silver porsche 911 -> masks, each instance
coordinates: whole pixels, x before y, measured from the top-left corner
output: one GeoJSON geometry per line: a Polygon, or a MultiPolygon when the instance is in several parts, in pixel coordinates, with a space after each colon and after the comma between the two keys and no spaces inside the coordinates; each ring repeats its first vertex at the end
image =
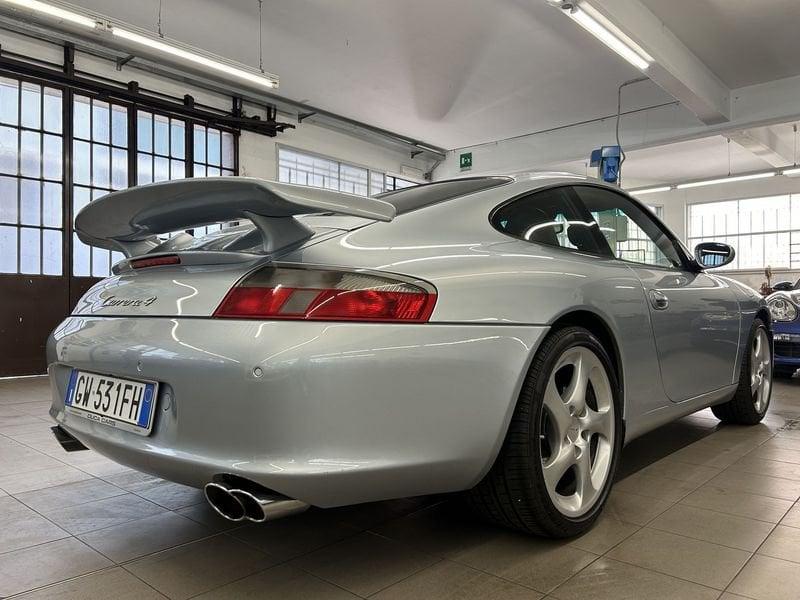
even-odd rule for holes
{"type": "Polygon", "coordinates": [[[77,215],[76,228],[83,242],[125,252],[113,275],[91,288],[48,341],[49,369],[57,430],[118,462],[173,481],[204,488],[211,506],[228,519],[262,521],[306,509],[462,490],[475,510],[497,524],[548,536],[572,536],[590,527],[605,503],[623,444],[665,423],[709,406],[724,423],[756,424],[769,406],[772,376],[771,315],[760,296],[747,287],[704,270],[733,260],[733,248],[717,243],[700,244],[693,257],[647,208],[616,188],[566,174],[546,173],[517,177],[477,177],[437,182],[369,198],[249,178],[222,178],[166,182],[115,192],[93,202],[77,215]],[[165,234],[214,222],[246,222],[202,237],[165,234]]]}

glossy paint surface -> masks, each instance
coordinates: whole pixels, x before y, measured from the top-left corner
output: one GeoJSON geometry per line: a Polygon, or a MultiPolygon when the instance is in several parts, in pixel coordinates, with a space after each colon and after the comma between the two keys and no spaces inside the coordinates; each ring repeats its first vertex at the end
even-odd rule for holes
{"type": "Polygon", "coordinates": [[[322,506],[463,489],[476,484],[494,461],[532,358],[550,328],[562,318],[579,313],[596,319],[610,334],[619,367],[627,441],[675,418],[728,399],[734,393],[751,323],[765,303],[753,290],[724,278],[690,269],[663,269],[512,238],[492,228],[488,214],[501,203],[547,186],[575,184],[583,179],[548,175],[531,177],[399,215],[392,221],[347,227],[305,246],[273,256],[249,255],[230,263],[168,266],[123,273],[95,286],[51,338],[48,352],[54,391],[53,416],[81,441],[116,460],[169,479],[200,486],[218,473],[233,472],[248,476],[285,495],[322,506]],[[215,320],[209,317],[234,282],[270,261],[395,273],[429,282],[436,288],[437,301],[429,323],[412,325],[215,320]],[[163,382],[161,407],[150,438],[140,438],[63,413],[63,386],[71,367],[122,376],[137,376],[163,382]],[[668,307],[655,308],[652,299],[655,291],[668,298],[668,307]]]}

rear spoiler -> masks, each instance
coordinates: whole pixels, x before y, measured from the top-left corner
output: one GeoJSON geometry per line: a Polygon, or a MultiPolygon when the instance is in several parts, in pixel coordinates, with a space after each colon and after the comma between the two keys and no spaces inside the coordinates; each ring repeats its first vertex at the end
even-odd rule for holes
{"type": "Polygon", "coordinates": [[[382,221],[391,221],[396,213],[394,206],[382,200],[316,188],[245,177],[213,177],[174,180],[135,187],[111,193],[93,201],[79,212],[75,221],[75,229],[80,240],[89,245],[121,251],[128,257],[144,254],[161,244],[158,235],[214,223],[244,219],[251,220],[262,235],[264,251],[268,253],[312,237],[313,231],[292,217],[296,215],[323,213],[355,216],[382,221]]]}

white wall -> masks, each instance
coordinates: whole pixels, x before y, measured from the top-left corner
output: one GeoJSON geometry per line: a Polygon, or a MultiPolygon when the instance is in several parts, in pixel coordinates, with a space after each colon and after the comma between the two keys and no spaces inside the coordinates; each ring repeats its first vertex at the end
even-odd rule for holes
{"type": "MultiPolygon", "coordinates": [[[[686,241],[688,209],[688,204],[763,197],[786,194],[800,194],[800,179],[781,176],[771,178],[679,190],[642,195],[639,199],[648,204],[664,206],[663,218],[672,231],[682,240],[686,241]]],[[[722,272],[758,290],[765,279],[763,270],[722,272]]],[[[800,271],[773,268],[772,282],[787,280],[796,281],[800,276],[800,271]]]]}
{"type": "MultiPolygon", "coordinates": [[[[402,166],[409,166],[426,172],[432,163],[419,158],[411,159],[409,154],[344,133],[311,124],[298,124],[295,119],[280,113],[277,120],[294,123],[297,129],[289,129],[273,138],[243,131],[240,141],[240,174],[271,179],[277,178],[277,143],[315,152],[358,165],[393,174],[400,174],[402,166]]],[[[137,80],[141,88],[180,98],[187,94],[192,95],[198,104],[230,111],[232,102],[231,97],[191,86],[179,81],[153,75],[141,70],[125,67],[120,73],[110,61],[81,53],[76,53],[76,70],[122,82],[137,80]]],[[[63,52],[60,46],[43,42],[19,35],[3,31],[2,40],[3,50],[58,64],[63,61],[63,52]]],[[[265,116],[263,108],[244,103],[245,114],[265,116]]]]}

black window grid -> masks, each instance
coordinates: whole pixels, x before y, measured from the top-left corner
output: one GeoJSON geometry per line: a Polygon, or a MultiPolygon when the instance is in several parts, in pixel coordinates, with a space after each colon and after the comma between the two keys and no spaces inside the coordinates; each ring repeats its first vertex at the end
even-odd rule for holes
{"type": "MultiPolygon", "coordinates": [[[[73,274],[73,248],[79,241],[74,233],[74,199],[76,190],[87,190],[92,200],[118,188],[136,185],[138,176],[137,155],[136,115],[138,110],[163,115],[145,104],[131,104],[103,97],[93,92],[75,89],[55,83],[49,80],[0,70],[0,77],[17,83],[17,123],[5,123],[0,120],[0,127],[8,126],[17,130],[17,164],[16,173],[0,173],[0,178],[15,179],[17,188],[16,222],[0,221],[0,227],[7,227],[54,231],[61,235],[61,253],[59,257],[62,277],[73,274]],[[108,143],[96,140],[80,133],[73,134],[73,101],[76,96],[127,107],[127,146],[117,143],[110,131],[108,143]],[[91,152],[90,182],[73,183],[72,168],[64,168],[72,163],[73,145],[75,140],[127,151],[127,186],[99,185],[94,179],[94,152],[91,152]],[[60,137],[60,152],[61,178],[21,175],[19,166],[21,137],[18,131],[30,131],[60,137]],[[60,227],[48,225],[20,225],[20,198],[19,187],[23,181],[37,182],[43,185],[60,185],[60,227]],[[22,83],[34,84],[60,93],[61,113],[59,131],[43,128],[45,120],[41,103],[45,102],[45,93],[40,94],[39,128],[22,125],[21,104],[22,83]]],[[[192,147],[193,143],[193,124],[208,126],[205,122],[167,115],[171,118],[185,122],[186,137],[184,146],[186,152],[184,176],[193,177],[192,147]]],[[[231,134],[230,140],[233,145],[233,169],[226,169],[226,174],[238,174],[238,131],[226,128],[211,127],[217,131],[231,134]]],[[[40,233],[40,266],[44,260],[43,237],[40,233]]],[[[20,260],[19,244],[20,236],[17,232],[17,266],[20,260]]],[[[41,150],[39,156],[39,174],[44,167],[41,150]]],[[[0,271],[0,275],[20,275],[18,268],[16,273],[0,271]]],[[[40,205],[44,200],[43,188],[40,194],[40,205]]],[[[39,206],[40,219],[43,212],[43,206],[39,206]]],[[[34,273],[24,273],[25,276],[38,276],[34,273]]],[[[104,275],[91,275],[90,265],[90,278],[104,275]]],[[[155,152],[156,157],[163,154],[155,152]]]]}
{"type": "Polygon", "coordinates": [[[15,229],[16,247],[14,270],[4,268],[2,273],[11,274],[61,276],[64,271],[64,243],[63,178],[64,174],[63,147],[63,120],[58,118],[58,127],[53,129],[47,128],[45,116],[45,103],[49,92],[58,97],[57,108],[61,111],[64,101],[63,90],[55,86],[18,77],[2,77],[16,83],[16,122],[3,120],[0,114],[0,127],[14,129],[16,137],[15,167],[13,172],[0,172],[0,184],[8,181],[14,190],[16,206],[14,220],[0,218],[0,227],[15,229]],[[38,138],[37,173],[23,173],[23,141],[26,133],[38,138]],[[24,222],[23,191],[27,184],[33,185],[38,197],[37,222],[24,222]],[[37,126],[23,125],[24,93],[34,89],[38,95],[37,126]],[[55,186],[59,189],[59,198],[57,223],[45,224],[45,190],[55,186]],[[38,240],[38,249],[35,268],[23,267],[23,239],[33,232],[38,240]],[[59,151],[57,155],[58,173],[47,173],[44,148],[46,139],[58,139],[59,151]],[[48,237],[56,241],[60,251],[57,260],[51,265],[47,265],[46,241],[48,237]]]}

